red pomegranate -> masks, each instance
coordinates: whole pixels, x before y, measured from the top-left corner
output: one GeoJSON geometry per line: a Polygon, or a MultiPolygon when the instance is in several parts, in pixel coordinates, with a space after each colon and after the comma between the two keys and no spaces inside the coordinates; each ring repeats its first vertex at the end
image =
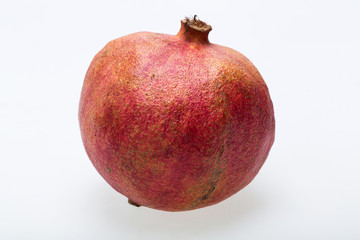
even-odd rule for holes
{"type": "Polygon", "coordinates": [[[142,206],[169,211],[179,211],[195,209],[215,204],[233,195],[250,183],[259,171],[267,157],[274,140],[275,122],[272,102],[266,85],[255,66],[244,56],[233,49],[210,43],[207,37],[212,28],[195,17],[181,21],[181,28],[177,35],[173,35],[145,32],[134,33],[109,42],[94,58],[86,74],[80,100],[79,119],[82,138],[87,154],[100,175],[116,190],[126,196],[133,205],[142,206]]]}

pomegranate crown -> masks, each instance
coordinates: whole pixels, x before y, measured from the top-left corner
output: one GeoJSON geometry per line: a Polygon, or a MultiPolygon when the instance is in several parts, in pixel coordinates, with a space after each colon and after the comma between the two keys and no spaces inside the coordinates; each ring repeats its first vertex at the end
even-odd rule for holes
{"type": "Polygon", "coordinates": [[[201,44],[209,44],[208,35],[209,33],[212,29],[212,27],[199,19],[195,14],[193,18],[191,18],[187,17],[181,21],[181,26],[180,30],[177,35],[178,36],[186,41],[201,44]]]}
{"type": "Polygon", "coordinates": [[[189,27],[196,30],[203,32],[210,32],[212,29],[212,27],[206,23],[200,20],[197,15],[194,15],[193,18],[187,17],[183,20],[184,22],[186,27],[189,27]]]}

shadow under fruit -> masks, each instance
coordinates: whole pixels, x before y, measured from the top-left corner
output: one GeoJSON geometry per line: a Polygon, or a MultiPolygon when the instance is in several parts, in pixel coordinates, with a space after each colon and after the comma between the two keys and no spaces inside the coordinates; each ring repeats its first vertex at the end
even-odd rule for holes
{"type": "Polygon", "coordinates": [[[130,204],[169,211],[179,211],[195,209],[215,204],[231,196],[250,183],[259,171],[266,159],[274,140],[275,124],[273,107],[266,84],[253,64],[244,56],[233,49],[210,43],[208,37],[211,27],[195,17],[181,21],[181,29],[177,35],[173,35],[145,32],[134,33],[111,41],[95,56],[86,74],[81,94],[79,113],[79,119],[82,138],[87,154],[100,175],[116,190],[129,198],[130,204]]]}

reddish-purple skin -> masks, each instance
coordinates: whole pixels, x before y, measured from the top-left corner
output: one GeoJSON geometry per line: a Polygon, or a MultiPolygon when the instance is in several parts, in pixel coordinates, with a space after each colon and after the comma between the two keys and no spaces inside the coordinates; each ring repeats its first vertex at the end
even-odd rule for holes
{"type": "Polygon", "coordinates": [[[186,36],[183,30],[177,36],[145,32],[136,33],[119,38],[110,42],[96,55],[89,68],[85,78],[80,101],[79,118],[82,137],[87,154],[100,175],[116,190],[140,205],[167,211],[181,211],[199,208],[215,204],[231,196],[250,183],[259,171],[267,157],[274,140],[275,124],[273,107],[266,84],[255,67],[246,57],[232,49],[202,41],[202,37],[190,39],[186,36]]]}

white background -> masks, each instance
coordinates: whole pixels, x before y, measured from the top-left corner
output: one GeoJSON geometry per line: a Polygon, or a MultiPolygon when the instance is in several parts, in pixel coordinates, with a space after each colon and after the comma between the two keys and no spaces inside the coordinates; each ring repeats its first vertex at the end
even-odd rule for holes
{"type": "Polygon", "coordinates": [[[360,127],[360,1],[196,1],[192,0],[170,1],[4,1],[0,1],[0,239],[328,239],[360,239],[360,127]],[[127,199],[112,189],[98,174],[87,157],[81,142],[77,117],[78,104],[83,78],[92,58],[110,40],[138,31],[147,31],[176,34],[180,26],[180,19],[195,14],[213,26],[209,41],[236,49],[246,55],[258,68],[268,85],[274,104],[277,123],[275,144],[265,165],[252,183],[232,197],[214,206],[189,212],[171,213],[142,207],[138,209],[127,204],[127,199]]]}

